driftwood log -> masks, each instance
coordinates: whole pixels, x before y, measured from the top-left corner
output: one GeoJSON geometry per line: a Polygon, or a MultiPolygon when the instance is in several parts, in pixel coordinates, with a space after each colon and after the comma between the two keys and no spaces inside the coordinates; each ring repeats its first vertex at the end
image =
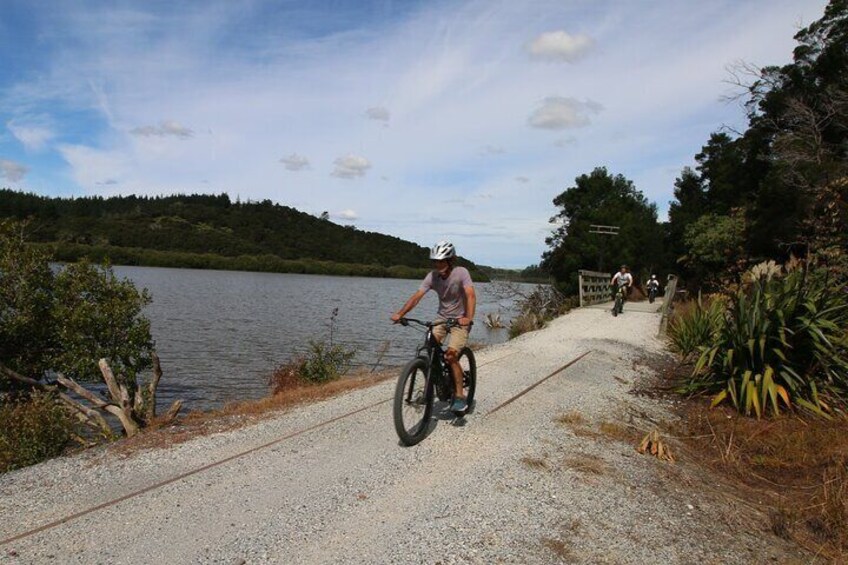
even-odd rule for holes
{"type": "MultiPolygon", "coordinates": [[[[132,399],[126,386],[118,382],[112,370],[104,358],[99,361],[100,370],[109,393],[110,399],[101,397],[65,375],[58,374],[55,383],[43,383],[24,376],[0,364],[0,374],[9,379],[39,390],[57,393],[58,399],[65,406],[82,422],[106,437],[113,436],[113,431],[103,414],[114,416],[120,423],[126,436],[131,437],[137,434],[139,430],[151,424],[155,418],[156,392],[162,373],[158,356],[153,353],[153,378],[144,388],[139,384],[132,399]],[[71,392],[88,403],[90,407],[66,393],[71,392]]],[[[175,419],[182,406],[182,401],[176,399],[160,422],[167,423],[175,419]]]]}

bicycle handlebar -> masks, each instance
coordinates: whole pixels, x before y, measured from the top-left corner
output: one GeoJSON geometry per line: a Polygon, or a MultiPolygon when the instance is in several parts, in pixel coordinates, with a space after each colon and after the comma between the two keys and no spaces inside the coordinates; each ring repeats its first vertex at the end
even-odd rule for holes
{"type": "MultiPolygon", "coordinates": [[[[460,325],[456,318],[449,318],[445,320],[433,321],[426,321],[410,318],[402,317],[397,322],[404,326],[408,326],[410,322],[426,327],[431,328],[440,325],[446,325],[448,328],[453,327],[459,327],[460,325]]],[[[469,322],[469,326],[473,325],[473,320],[469,322]]]]}

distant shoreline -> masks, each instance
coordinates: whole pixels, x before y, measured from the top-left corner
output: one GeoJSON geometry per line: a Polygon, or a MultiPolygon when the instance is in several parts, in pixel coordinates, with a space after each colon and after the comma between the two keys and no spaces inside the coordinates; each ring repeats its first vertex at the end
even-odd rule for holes
{"type": "Polygon", "coordinates": [[[310,274],[340,276],[357,276],[379,278],[414,279],[423,278],[430,269],[397,265],[388,267],[374,264],[341,263],[311,259],[282,259],[274,255],[243,255],[232,257],[209,253],[196,253],[98,245],[51,243],[32,243],[32,245],[50,252],[54,260],[62,262],[75,262],[85,258],[98,262],[108,261],[111,265],[201,269],[235,271],[310,274]]]}
{"type": "MultiPolygon", "coordinates": [[[[102,245],[50,242],[32,242],[28,244],[47,251],[55,261],[73,263],[85,258],[95,262],[107,261],[114,266],[133,266],[252,272],[307,274],[334,276],[381,278],[422,280],[431,269],[411,267],[403,265],[386,266],[375,264],[345,263],[312,259],[282,259],[274,255],[242,255],[233,257],[209,253],[195,253],[102,245]]],[[[531,284],[551,284],[550,280],[538,278],[523,278],[516,276],[502,276],[501,272],[490,275],[478,269],[470,268],[472,279],[478,282],[488,282],[501,281],[531,284]]]]}

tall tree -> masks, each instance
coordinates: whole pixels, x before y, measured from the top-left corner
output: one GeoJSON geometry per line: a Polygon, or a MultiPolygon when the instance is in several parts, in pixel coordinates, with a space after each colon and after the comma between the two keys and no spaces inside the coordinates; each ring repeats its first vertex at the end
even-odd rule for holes
{"type": "MultiPolygon", "coordinates": [[[[743,250],[748,262],[755,262],[768,258],[785,259],[789,254],[810,250],[848,268],[845,250],[848,246],[848,0],[831,0],[822,18],[797,33],[792,64],[759,69],[744,65],[738,84],[742,87],[749,119],[749,128],[734,140],[725,134],[713,134],[697,157],[699,180],[704,190],[701,214],[714,214],[712,220],[739,225],[738,209],[744,217],[743,250]]],[[[676,202],[671,205],[669,235],[675,245],[689,225],[714,225],[691,213],[699,207],[686,200],[693,192],[675,192],[676,202]]],[[[722,239],[712,237],[700,238],[689,229],[689,243],[699,242],[699,249],[686,248],[690,270],[708,266],[696,264],[698,257],[718,257],[722,253],[704,253],[703,243],[722,239]]],[[[724,269],[740,266],[728,263],[724,269]]],[[[734,254],[723,253],[729,260],[734,254]]]]}
{"type": "Polygon", "coordinates": [[[656,205],[648,202],[644,195],[636,189],[632,182],[621,175],[611,175],[602,166],[575,179],[575,186],[569,188],[556,197],[553,202],[560,210],[550,221],[558,226],[546,242],[550,248],[543,256],[542,266],[553,275],[559,286],[567,293],[576,293],[578,269],[588,269],[613,272],[624,262],[637,274],[658,268],[662,263],[663,249],[662,229],[657,220],[656,205]],[[590,228],[592,224],[619,226],[619,234],[615,236],[591,233],[590,228]]]}

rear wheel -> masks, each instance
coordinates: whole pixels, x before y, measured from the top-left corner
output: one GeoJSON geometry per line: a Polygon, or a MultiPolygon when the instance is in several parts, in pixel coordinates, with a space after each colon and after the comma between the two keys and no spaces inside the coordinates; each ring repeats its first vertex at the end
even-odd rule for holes
{"type": "Polygon", "coordinates": [[[395,428],[400,439],[403,444],[409,446],[415,445],[426,437],[433,406],[433,392],[426,375],[427,369],[427,361],[420,357],[409,362],[402,371],[396,386],[393,411],[395,428]]]}
{"type": "Polygon", "coordinates": [[[463,377],[463,392],[466,398],[467,405],[466,414],[472,411],[474,397],[476,390],[476,361],[473,352],[470,348],[466,347],[460,351],[458,360],[462,369],[463,377]]]}

